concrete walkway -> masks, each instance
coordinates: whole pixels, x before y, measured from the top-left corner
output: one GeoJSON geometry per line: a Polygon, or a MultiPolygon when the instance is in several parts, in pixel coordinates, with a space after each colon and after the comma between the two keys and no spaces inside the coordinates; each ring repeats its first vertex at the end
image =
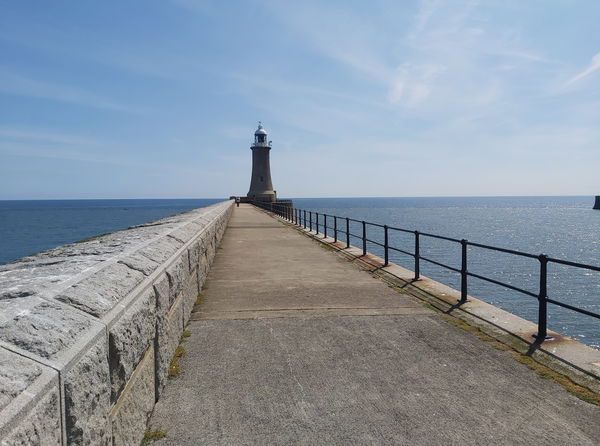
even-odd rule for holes
{"type": "Polygon", "coordinates": [[[181,375],[170,380],[154,412],[150,427],[168,432],[156,445],[320,444],[324,445],[371,444],[417,445],[598,445],[600,441],[600,408],[581,401],[553,382],[543,380],[508,354],[447,323],[409,297],[403,295],[294,230],[248,205],[236,208],[211,271],[203,303],[192,316],[181,375]]]}

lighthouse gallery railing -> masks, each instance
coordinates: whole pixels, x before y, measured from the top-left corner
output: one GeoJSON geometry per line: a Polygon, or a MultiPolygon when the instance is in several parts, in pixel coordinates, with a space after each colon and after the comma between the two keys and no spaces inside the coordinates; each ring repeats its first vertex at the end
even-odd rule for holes
{"type": "Polygon", "coordinates": [[[548,264],[552,263],[582,269],[600,272],[600,267],[553,258],[543,254],[537,255],[499,247],[472,242],[465,239],[459,239],[433,234],[400,228],[359,220],[299,209],[289,205],[256,201],[251,204],[270,211],[283,218],[316,234],[322,229],[323,237],[327,238],[329,229],[335,242],[342,241],[338,239],[338,234],[344,234],[346,248],[350,248],[350,238],[354,237],[361,240],[363,256],[367,254],[367,242],[383,248],[384,256],[384,267],[389,265],[389,252],[394,251],[410,256],[414,258],[414,280],[419,280],[421,260],[460,274],[461,280],[460,290],[461,296],[456,304],[461,305],[467,302],[468,288],[468,278],[473,277],[526,295],[538,299],[538,332],[534,336],[539,344],[548,338],[547,326],[548,318],[548,304],[559,306],[600,320],[600,314],[549,298],[547,289],[548,281],[548,264]],[[468,271],[468,247],[475,247],[502,253],[538,260],[539,264],[539,291],[536,293],[495,279],[468,271]],[[460,244],[461,248],[461,268],[456,268],[420,254],[421,237],[438,239],[460,244]],[[402,249],[398,247],[390,246],[389,241],[390,230],[414,235],[414,245],[413,252],[402,249]],[[369,229],[375,229],[383,232],[383,243],[372,239],[368,238],[369,229]],[[350,222],[359,223],[361,230],[361,234],[353,234],[350,230],[350,222]]]}

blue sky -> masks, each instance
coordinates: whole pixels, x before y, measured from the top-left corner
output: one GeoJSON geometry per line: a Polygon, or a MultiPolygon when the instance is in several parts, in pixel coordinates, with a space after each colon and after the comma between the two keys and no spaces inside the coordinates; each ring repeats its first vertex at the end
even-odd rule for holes
{"type": "Polygon", "coordinates": [[[211,1],[207,0],[73,1],[0,1],[0,199],[225,197],[248,192],[251,164],[250,142],[258,119],[270,131],[273,182],[281,197],[542,195],[600,195],[600,1],[593,0],[301,1],[211,1]]]}

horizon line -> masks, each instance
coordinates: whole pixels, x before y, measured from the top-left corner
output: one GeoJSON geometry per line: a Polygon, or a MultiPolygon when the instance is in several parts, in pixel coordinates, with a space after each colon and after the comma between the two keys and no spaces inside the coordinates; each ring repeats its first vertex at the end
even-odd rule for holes
{"type": "MultiPolygon", "coordinates": [[[[316,197],[298,196],[291,196],[281,197],[281,199],[365,199],[369,198],[376,199],[403,198],[407,199],[434,198],[545,198],[594,197],[598,195],[572,195],[567,195],[434,195],[412,196],[320,196],[316,197]]],[[[219,200],[226,201],[230,198],[222,197],[179,197],[157,198],[125,198],[127,197],[115,198],[96,197],[94,198],[14,198],[4,199],[0,198],[0,202],[13,201],[81,201],[104,200],[198,200],[219,200]]]]}

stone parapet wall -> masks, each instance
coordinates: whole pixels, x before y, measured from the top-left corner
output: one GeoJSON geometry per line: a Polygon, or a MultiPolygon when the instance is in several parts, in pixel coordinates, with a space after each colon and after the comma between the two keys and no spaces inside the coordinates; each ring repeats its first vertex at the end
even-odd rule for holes
{"type": "Polygon", "coordinates": [[[137,445],[143,436],[147,419],[166,382],[169,364],[207,274],[233,208],[232,200],[217,204],[27,257],[0,267],[0,445],[137,445]]]}

